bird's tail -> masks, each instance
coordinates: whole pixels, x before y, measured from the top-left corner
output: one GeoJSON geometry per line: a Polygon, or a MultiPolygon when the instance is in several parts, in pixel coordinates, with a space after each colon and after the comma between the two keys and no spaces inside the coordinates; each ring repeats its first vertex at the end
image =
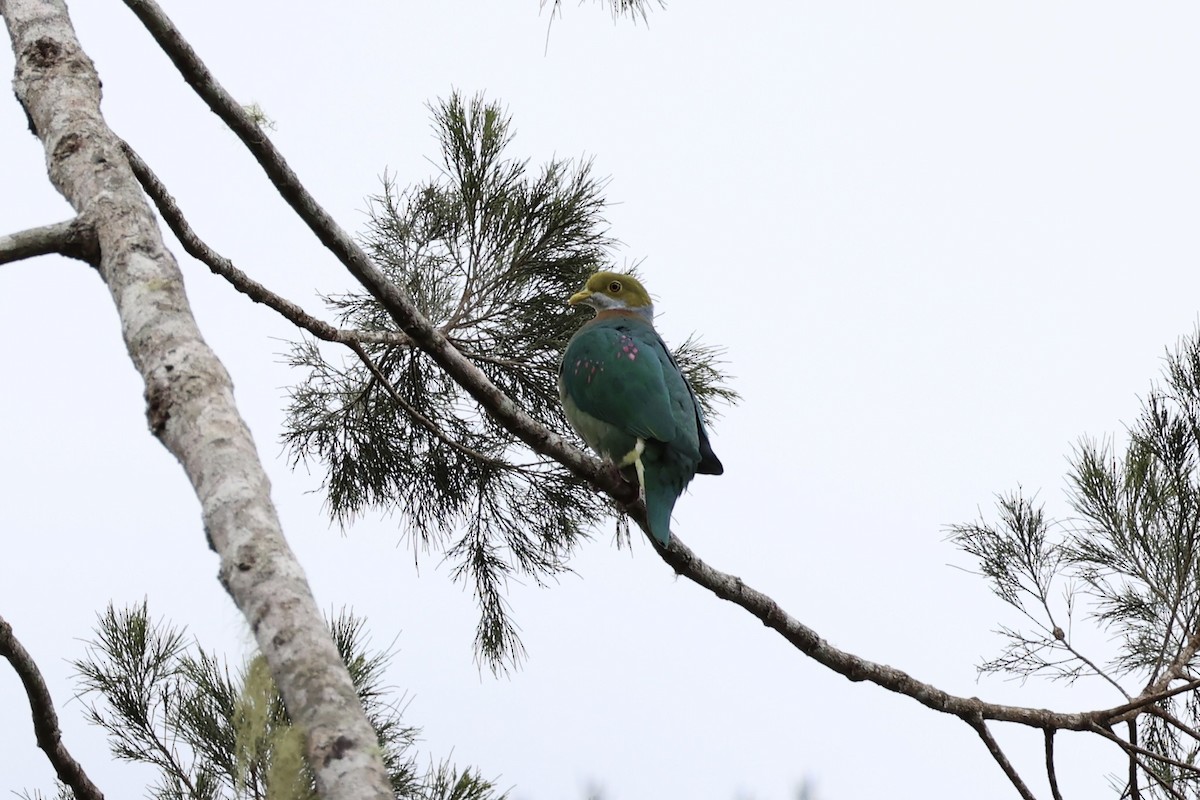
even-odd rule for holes
{"type": "Polygon", "coordinates": [[[650,531],[653,537],[664,547],[669,543],[671,517],[674,505],[691,478],[691,471],[683,465],[674,462],[669,451],[665,453],[652,452],[648,447],[647,452],[643,455],[645,478],[644,494],[650,531]]]}

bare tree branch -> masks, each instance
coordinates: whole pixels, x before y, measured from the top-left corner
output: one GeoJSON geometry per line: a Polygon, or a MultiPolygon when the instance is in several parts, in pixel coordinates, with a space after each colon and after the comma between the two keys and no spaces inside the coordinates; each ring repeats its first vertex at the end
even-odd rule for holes
{"type": "Polygon", "coordinates": [[[986,720],[1010,722],[1043,729],[1049,727],[1088,732],[1097,722],[1106,722],[1129,709],[1127,704],[1111,709],[1072,713],[990,703],[979,699],[956,696],[914,678],[905,672],[890,666],[869,661],[834,647],[810,628],[789,615],[770,597],[749,586],[739,578],[712,568],[696,556],[683,542],[673,535],[668,549],[659,548],[660,555],[681,575],[708,589],[718,596],[744,608],[813,659],[853,681],[868,681],[890,691],[909,696],[929,708],[965,719],[977,715],[986,720]]]}
{"type": "Polygon", "coordinates": [[[33,658],[15,637],[11,625],[0,616],[0,654],[9,661],[24,687],[31,709],[36,740],[39,748],[43,750],[54,769],[59,780],[71,788],[77,800],[103,800],[104,794],[89,778],[82,767],[72,756],[63,743],[57,717],[49,691],[33,658]]]}
{"type": "Polygon", "coordinates": [[[57,254],[79,259],[94,266],[98,264],[100,257],[95,233],[91,226],[78,217],[74,219],[0,236],[0,265],[42,255],[57,254]]]}
{"type": "MultiPolygon", "coordinates": [[[[1130,800],[1140,800],[1141,795],[1138,783],[1138,762],[1136,758],[1131,755],[1130,759],[1128,777],[1129,782],[1130,800]]],[[[1129,720],[1127,723],[1129,735],[1129,743],[1136,746],[1138,742],[1138,736],[1136,720],[1129,720]]]]}
{"type": "Polygon", "coordinates": [[[991,754],[1020,795],[1025,800],[1037,800],[1015,769],[995,740],[982,717],[975,715],[964,718],[966,722],[974,728],[991,754]]]}
{"type": "Polygon", "coordinates": [[[307,755],[324,798],[386,799],[392,797],[374,734],[310,591],[300,565],[286,543],[269,492],[269,484],[249,432],[235,407],[229,375],[199,333],[185,296],[181,276],[114,135],[99,112],[100,82],[93,65],[77,41],[63,0],[0,0],[16,60],[15,92],[46,151],[51,182],[95,229],[100,253],[99,270],[115,302],[128,352],[145,381],[150,429],[181,462],[199,497],[208,540],[221,557],[220,577],[252,629],[295,723],[307,733],[307,755]]]}
{"type": "Polygon", "coordinates": [[[1044,739],[1045,761],[1048,781],[1052,794],[1053,800],[1063,800],[1058,785],[1054,753],[1054,743],[1055,729],[1048,729],[1044,731],[1044,739]]]}

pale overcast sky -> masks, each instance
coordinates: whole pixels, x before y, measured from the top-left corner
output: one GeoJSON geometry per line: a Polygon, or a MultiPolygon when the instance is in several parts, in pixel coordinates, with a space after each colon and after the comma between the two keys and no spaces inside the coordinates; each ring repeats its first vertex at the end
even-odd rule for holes
{"type": "MultiPolygon", "coordinates": [[[[993,494],[1023,485],[1063,514],[1066,455],[1081,435],[1119,435],[1159,370],[1164,347],[1193,330],[1200,307],[1196,221],[1200,213],[1200,9],[1194,3],[1040,2],[674,2],[638,27],[571,3],[550,31],[534,0],[308,3],[161,0],[227,89],[277,122],[273,138],[314,193],[348,230],[362,230],[366,203],[386,168],[403,184],[425,178],[437,153],[424,104],[456,88],[504,101],[516,120],[513,153],[539,163],[553,156],[592,156],[609,184],[611,230],[625,243],[616,263],[640,261],[666,339],[677,344],[693,331],[724,347],[744,403],[716,423],[712,438],[726,475],[698,478],[676,508],[674,530],[709,563],[747,579],[837,646],[897,667],[953,693],[1068,711],[1118,702],[1105,686],[977,681],[975,664],[998,650],[997,622],[1015,622],[945,538],[945,527],[989,508],[993,494]]],[[[233,292],[176,248],[203,332],[225,362],[274,483],[274,498],[322,608],[349,606],[366,617],[380,647],[400,636],[390,682],[408,695],[408,721],[424,727],[423,753],[478,766],[521,800],[573,800],[598,785],[609,799],[789,800],[807,775],[823,800],[886,797],[1007,799],[1015,794],[974,733],[964,723],[816,665],[742,611],[676,578],[644,542],[619,553],[603,528],[556,587],[513,586],[511,600],[531,657],[509,678],[481,676],[472,658],[474,603],[433,557],[415,567],[397,519],[366,518],[342,536],[323,517],[318,473],[290,472],[278,441],[286,388],[298,378],[280,361],[291,326],[233,292]]],[[[111,762],[101,731],[84,725],[68,667],[105,604],[142,601],[237,660],[249,647],[247,628],[217,582],[194,498],[179,466],[147,432],[141,384],[123,350],[113,306],[96,275],[76,262],[46,258],[0,268],[0,337],[7,343],[0,406],[0,610],[48,675],[69,745],[110,798],[141,796],[147,772],[111,762]]],[[[275,290],[318,311],[316,293],[346,290],[351,280],[294,219],[229,132],[201,105],[122,3],[74,2],[76,30],[104,80],[106,119],[160,173],[202,237],[275,290]]],[[[0,226],[6,233],[70,216],[45,177],[43,152],[9,92],[0,93],[0,226]]],[[[52,786],[15,676],[0,668],[0,792],[52,786]]],[[[1124,769],[1115,749],[1063,735],[1060,777],[1066,797],[1106,797],[1106,774],[1124,769]]],[[[1041,796],[1041,734],[1000,726],[996,733],[1041,796]]],[[[11,75],[11,51],[0,47],[0,74],[11,75]]]]}

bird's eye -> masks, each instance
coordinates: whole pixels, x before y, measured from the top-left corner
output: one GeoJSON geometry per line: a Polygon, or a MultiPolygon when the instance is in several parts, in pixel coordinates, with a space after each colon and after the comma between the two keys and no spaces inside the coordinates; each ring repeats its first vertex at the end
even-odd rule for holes
{"type": "Polygon", "coordinates": [[[622,288],[621,282],[615,280],[609,283],[608,290],[612,293],[619,293],[622,288]]]}

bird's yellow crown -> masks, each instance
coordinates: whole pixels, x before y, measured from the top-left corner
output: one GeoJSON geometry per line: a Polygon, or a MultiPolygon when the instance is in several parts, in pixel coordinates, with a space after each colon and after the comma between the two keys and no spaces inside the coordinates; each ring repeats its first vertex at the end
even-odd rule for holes
{"type": "Polygon", "coordinates": [[[589,305],[599,311],[621,309],[626,309],[645,313],[653,307],[649,294],[638,279],[629,275],[608,271],[594,273],[587,281],[584,288],[570,297],[568,304],[573,306],[579,304],[589,305]]]}

